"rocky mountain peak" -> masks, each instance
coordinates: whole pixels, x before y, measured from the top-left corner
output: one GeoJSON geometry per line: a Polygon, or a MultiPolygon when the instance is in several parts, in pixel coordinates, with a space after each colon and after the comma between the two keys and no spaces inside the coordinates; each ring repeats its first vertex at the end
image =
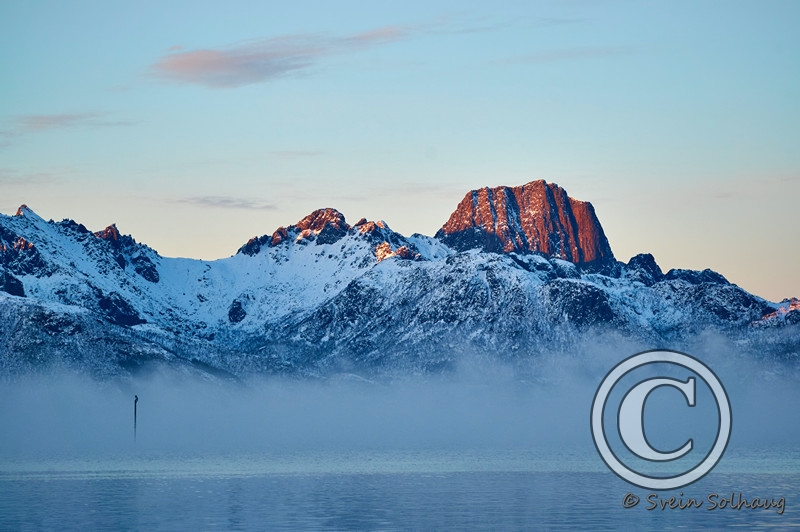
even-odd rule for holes
{"type": "Polygon", "coordinates": [[[471,191],[464,197],[443,227],[436,234],[436,238],[453,248],[462,251],[478,248],[495,253],[523,253],[538,252],[575,263],[587,263],[614,259],[612,251],[591,203],[570,198],[566,191],[557,184],[539,180],[515,187],[502,186],[493,188],[487,187],[471,191]]]}
{"type": "Polygon", "coordinates": [[[22,204],[17,210],[14,216],[17,217],[23,217],[27,218],[31,220],[43,220],[36,213],[25,204],[22,204]]]}
{"type": "Polygon", "coordinates": [[[300,230],[297,240],[313,240],[320,244],[331,244],[337,241],[346,235],[350,227],[346,222],[344,215],[337,210],[332,208],[327,208],[316,210],[298,222],[295,226],[288,228],[300,230]]]}
{"type": "Polygon", "coordinates": [[[324,209],[317,209],[305,217],[296,224],[296,227],[302,231],[308,230],[317,233],[325,229],[326,225],[330,224],[333,229],[340,231],[347,231],[350,227],[345,221],[344,215],[337,210],[332,208],[326,208],[324,209]]]}
{"type": "Polygon", "coordinates": [[[361,219],[364,221],[360,221],[354,226],[358,229],[360,233],[364,234],[369,233],[373,233],[382,229],[390,230],[388,226],[385,221],[381,220],[375,221],[366,221],[366,219],[361,219]]]}
{"type": "Polygon", "coordinates": [[[107,227],[101,231],[95,232],[95,236],[105,240],[110,240],[115,241],[119,240],[120,236],[119,232],[115,224],[112,224],[107,227]]]}
{"type": "Polygon", "coordinates": [[[661,269],[656,262],[652,254],[647,253],[645,254],[639,254],[631,258],[627,264],[628,268],[627,276],[633,281],[638,281],[650,287],[657,282],[663,280],[665,276],[661,269]]]}
{"type": "Polygon", "coordinates": [[[281,226],[271,235],[264,235],[260,237],[253,237],[236,252],[252,256],[257,255],[265,244],[273,248],[292,237],[298,240],[314,240],[320,244],[332,243],[345,236],[351,227],[346,223],[344,215],[336,209],[328,208],[315,210],[295,224],[288,227],[281,226]]]}
{"type": "Polygon", "coordinates": [[[438,375],[457,370],[477,351],[485,361],[495,360],[505,368],[519,368],[525,378],[538,378],[539,353],[573,356],[585,349],[593,354],[598,341],[631,348],[651,345],[680,348],[713,339],[716,346],[743,346],[757,364],[767,363],[771,372],[786,360],[787,373],[800,350],[800,299],[771,303],[744,291],[713,270],[662,270],[650,253],[634,256],[627,264],[609,260],[601,269],[560,259],[585,260],[612,254],[589,205],[572,199],[559,186],[537,181],[523,186],[475,190],[468,195],[440,233],[463,249],[492,245],[497,252],[456,253],[439,240],[421,235],[402,236],[380,221],[361,220],[350,229],[340,212],[324,208],[285,228],[252,240],[239,251],[245,255],[262,254],[256,263],[242,257],[209,261],[165,258],[111,226],[97,235],[70,219],[55,223],[37,218],[0,216],[0,378],[67,367],[105,377],[151,371],[166,364],[182,369],[245,379],[255,374],[326,378],[343,371],[371,376],[438,375]]]}

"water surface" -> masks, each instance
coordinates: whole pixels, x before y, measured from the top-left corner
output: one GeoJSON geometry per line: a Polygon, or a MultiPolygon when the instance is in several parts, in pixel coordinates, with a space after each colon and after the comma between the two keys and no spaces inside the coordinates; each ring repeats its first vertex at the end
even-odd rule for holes
{"type": "Polygon", "coordinates": [[[325,530],[484,529],[585,528],[589,529],[648,528],[800,527],[800,453],[791,448],[730,451],[714,471],[697,483],[678,491],[658,493],[662,499],[672,496],[702,500],[705,507],[680,510],[647,510],[647,491],[630,486],[609,472],[594,453],[581,450],[481,449],[404,449],[360,450],[308,449],[303,451],[223,452],[185,453],[135,449],[101,455],[4,458],[0,463],[0,530],[73,529],[118,530],[226,530],[271,529],[325,530]],[[707,494],[729,498],[732,492],[745,498],[786,498],[782,516],[774,509],[708,509],[707,494]],[[621,501],[629,491],[641,498],[637,507],[624,509],[621,501]]]}

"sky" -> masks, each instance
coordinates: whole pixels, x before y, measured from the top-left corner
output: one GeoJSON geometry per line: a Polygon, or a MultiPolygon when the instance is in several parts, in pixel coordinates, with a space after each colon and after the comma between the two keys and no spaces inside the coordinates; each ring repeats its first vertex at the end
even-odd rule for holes
{"type": "Polygon", "coordinates": [[[337,207],[352,224],[360,218],[383,219],[398,233],[434,235],[467,191],[486,186],[519,185],[539,178],[560,184],[572,197],[592,202],[616,257],[623,261],[640,252],[651,252],[662,268],[714,269],[750,292],[775,301],[800,294],[800,97],[800,2],[623,1],[427,2],[56,2],[4,0],[0,6],[0,212],[12,215],[23,202],[45,219],[71,218],[96,231],[112,223],[165,256],[211,259],[230,256],[251,237],[294,223],[318,207],[337,207]]]}

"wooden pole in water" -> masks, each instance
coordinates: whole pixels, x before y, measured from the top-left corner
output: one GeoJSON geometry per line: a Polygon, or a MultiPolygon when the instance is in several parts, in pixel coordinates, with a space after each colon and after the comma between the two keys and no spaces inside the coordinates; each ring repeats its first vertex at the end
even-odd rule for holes
{"type": "Polygon", "coordinates": [[[137,421],[137,411],[138,395],[135,395],[134,404],[134,439],[136,442],[137,421]]]}

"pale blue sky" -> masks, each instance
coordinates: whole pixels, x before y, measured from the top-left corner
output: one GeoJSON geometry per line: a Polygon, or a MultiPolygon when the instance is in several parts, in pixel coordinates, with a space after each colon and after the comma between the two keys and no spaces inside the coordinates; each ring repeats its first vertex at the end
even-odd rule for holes
{"type": "Polygon", "coordinates": [[[652,252],[662,267],[713,268],[750,291],[772,299],[800,295],[800,225],[797,221],[800,176],[800,2],[630,2],[624,1],[488,2],[224,2],[5,2],[0,9],[0,210],[8,215],[23,201],[45,218],[73,218],[96,230],[115,221],[121,230],[167,255],[214,259],[232,254],[247,239],[295,222],[316,207],[336,207],[353,223],[359,218],[383,219],[401,233],[434,234],[467,190],[483,186],[517,185],[540,177],[564,186],[572,196],[593,202],[618,260],[643,251],[652,252]]]}

